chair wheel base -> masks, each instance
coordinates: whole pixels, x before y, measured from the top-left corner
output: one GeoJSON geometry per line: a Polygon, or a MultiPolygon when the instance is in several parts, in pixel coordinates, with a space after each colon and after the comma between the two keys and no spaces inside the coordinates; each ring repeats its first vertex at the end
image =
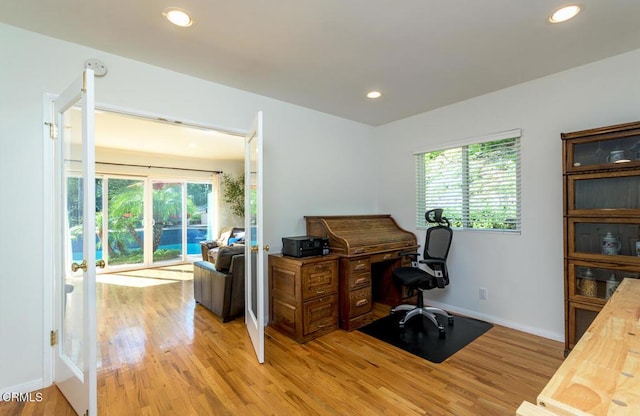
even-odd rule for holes
{"type": "Polygon", "coordinates": [[[451,315],[449,318],[448,316],[448,324],[449,326],[453,326],[454,324],[454,319],[451,315]]]}

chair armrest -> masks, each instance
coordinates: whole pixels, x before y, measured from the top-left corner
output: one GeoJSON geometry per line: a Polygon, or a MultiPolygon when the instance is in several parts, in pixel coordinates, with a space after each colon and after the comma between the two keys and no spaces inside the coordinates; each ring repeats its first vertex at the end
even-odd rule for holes
{"type": "Polygon", "coordinates": [[[218,246],[217,242],[215,241],[209,240],[211,241],[201,241],[199,245],[204,246],[208,248],[209,249],[214,248],[218,246]]]}
{"type": "Polygon", "coordinates": [[[426,264],[446,264],[445,260],[437,259],[422,259],[424,260],[420,260],[419,263],[426,264]]]}
{"type": "Polygon", "coordinates": [[[444,288],[448,283],[448,274],[447,270],[446,261],[441,259],[426,259],[418,261],[419,263],[426,264],[428,267],[433,269],[435,271],[432,266],[441,266],[437,268],[441,273],[436,272],[435,274],[428,272],[430,274],[435,278],[437,287],[444,288]]]}

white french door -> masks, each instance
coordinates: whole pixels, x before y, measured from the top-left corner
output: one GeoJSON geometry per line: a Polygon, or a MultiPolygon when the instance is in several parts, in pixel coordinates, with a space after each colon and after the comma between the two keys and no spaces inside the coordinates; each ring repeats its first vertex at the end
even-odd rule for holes
{"type": "Polygon", "coordinates": [[[97,415],[96,356],[96,289],[95,285],[96,253],[94,114],[94,70],[88,70],[54,100],[54,120],[58,133],[55,143],[55,242],[54,277],[57,342],[55,346],[54,381],[76,412],[80,415],[97,415]],[[82,234],[82,253],[74,255],[71,244],[72,235],[82,234]],[[82,173],[78,179],[79,169],[82,173]]]}
{"type": "Polygon", "coordinates": [[[270,248],[263,243],[263,205],[262,124],[262,114],[260,110],[256,115],[251,129],[245,138],[246,153],[245,160],[245,231],[249,236],[245,253],[245,322],[259,363],[264,363],[264,264],[265,254],[270,248]]]}

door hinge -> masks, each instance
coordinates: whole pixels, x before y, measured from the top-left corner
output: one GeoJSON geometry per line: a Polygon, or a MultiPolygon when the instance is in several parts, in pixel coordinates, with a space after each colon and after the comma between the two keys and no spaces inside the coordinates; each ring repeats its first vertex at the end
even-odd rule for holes
{"type": "Polygon", "coordinates": [[[49,134],[51,139],[53,140],[57,138],[58,134],[57,126],[54,124],[56,123],[48,122],[43,123],[48,126],[49,126],[49,134]]]}
{"type": "Polygon", "coordinates": [[[50,333],[50,344],[51,346],[55,346],[57,343],[57,331],[51,330],[50,333]]]}

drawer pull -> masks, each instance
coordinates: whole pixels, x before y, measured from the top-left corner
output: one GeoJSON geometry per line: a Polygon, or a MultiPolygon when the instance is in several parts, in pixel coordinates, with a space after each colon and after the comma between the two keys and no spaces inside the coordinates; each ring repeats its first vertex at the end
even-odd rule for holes
{"type": "Polygon", "coordinates": [[[327,265],[317,265],[316,267],[315,265],[315,270],[318,271],[326,270],[327,269],[327,265]]]}
{"type": "Polygon", "coordinates": [[[391,258],[392,256],[392,254],[388,254],[384,255],[383,259],[386,259],[384,260],[391,258]]]}
{"type": "Polygon", "coordinates": [[[358,285],[367,281],[369,279],[362,277],[360,278],[358,278],[354,283],[354,285],[358,285]]]}
{"type": "Polygon", "coordinates": [[[318,294],[322,294],[326,293],[326,289],[320,289],[322,290],[317,290],[316,293],[318,294]]]}
{"type": "Polygon", "coordinates": [[[362,270],[366,268],[366,265],[361,263],[362,264],[358,264],[355,268],[354,266],[354,270],[362,270]]]}
{"type": "Polygon", "coordinates": [[[356,304],[357,307],[366,305],[368,302],[368,300],[366,299],[361,299],[357,301],[356,304]]]}
{"type": "Polygon", "coordinates": [[[364,252],[364,249],[356,249],[355,251],[354,249],[354,254],[359,254],[364,252]]]}

